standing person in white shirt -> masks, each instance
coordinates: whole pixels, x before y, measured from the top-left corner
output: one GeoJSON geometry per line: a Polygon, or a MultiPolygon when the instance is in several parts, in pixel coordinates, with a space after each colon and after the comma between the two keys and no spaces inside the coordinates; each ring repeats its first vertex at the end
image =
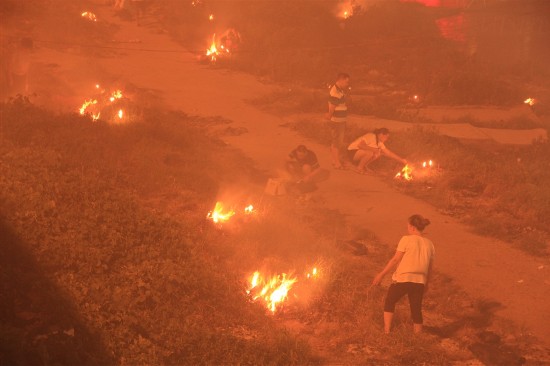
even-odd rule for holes
{"type": "Polygon", "coordinates": [[[402,237],[399,243],[395,254],[385,267],[372,281],[372,285],[378,285],[386,274],[397,266],[392,278],[393,282],[389,289],[385,300],[384,311],[384,330],[387,335],[390,331],[396,303],[407,293],[413,321],[414,333],[421,333],[423,324],[422,311],[422,301],[424,293],[427,291],[434,258],[435,250],[432,241],[423,236],[423,231],[426,226],[430,224],[430,221],[420,215],[416,214],[408,218],[408,235],[402,237]]]}
{"type": "Polygon", "coordinates": [[[363,174],[373,173],[373,171],[367,167],[368,165],[383,155],[389,157],[402,163],[407,165],[407,161],[396,154],[387,149],[384,143],[389,139],[389,130],[386,128],[379,128],[358,138],[348,146],[348,156],[352,162],[357,164],[356,172],[363,174]]]}

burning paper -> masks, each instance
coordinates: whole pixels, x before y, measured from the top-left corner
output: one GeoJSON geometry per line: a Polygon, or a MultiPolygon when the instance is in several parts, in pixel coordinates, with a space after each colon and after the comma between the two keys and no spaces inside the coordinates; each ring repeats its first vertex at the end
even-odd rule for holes
{"type": "Polygon", "coordinates": [[[398,172],[395,176],[395,178],[400,178],[405,180],[408,181],[412,180],[412,168],[407,164],[402,168],[401,172],[398,172]]]}
{"type": "Polygon", "coordinates": [[[418,165],[422,168],[414,168],[413,165],[406,164],[402,169],[402,170],[395,175],[395,179],[401,179],[405,181],[411,181],[415,178],[420,178],[433,177],[439,173],[439,168],[436,168],[435,164],[433,160],[427,160],[418,165]]]}
{"type": "Polygon", "coordinates": [[[211,220],[215,223],[222,223],[228,221],[231,217],[235,215],[235,211],[231,210],[229,210],[225,211],[222,203],[217,201],[214,210],[209,212],[207,215],[207,219],[211,220]]]}
{"type": "Polygon", "coordinates": [[[95,14],[91,12],[86,11],[81,14],[82,17],[88,19],[88,20],[96,22],[97,20],[96,16],[95,14]]]}

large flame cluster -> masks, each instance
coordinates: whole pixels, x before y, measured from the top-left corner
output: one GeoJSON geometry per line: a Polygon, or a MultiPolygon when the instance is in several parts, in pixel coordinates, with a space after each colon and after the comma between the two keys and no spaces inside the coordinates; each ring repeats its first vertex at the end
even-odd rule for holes
{"type": "MultiPolygon", "coordinates": [[[[95,97],[91,98],[85,100],[78,110],[79,114],[84,116],[86,115],[91,117],[93,121],[97,121],[101,116],[102,110],[106,107],[111,106],[115,106],[117,101],[125,97],[120,89],[115,89],[109,92],[101,88],[99,84],[95,84],[96,93],[95,97]]],[[[127,117],[123,109],[119,108],[110,118],[116,122],[123,122],[127,117]]]]}
{"type": "MultiPolygon", "coordinates": [[[[271,313],[275,313],[286,301],[295,284],[299,281],[298,277],[292,274],[283,273],[269,276],[262,275],[259,271],[255,271],[249,278],[247,292],[253,301],[262,302],[271,313]]],[[[320,272],[317,267],[313,267],[311,271],[307,272],[301,282],[309,281],[318,279],[320,272]]]]}

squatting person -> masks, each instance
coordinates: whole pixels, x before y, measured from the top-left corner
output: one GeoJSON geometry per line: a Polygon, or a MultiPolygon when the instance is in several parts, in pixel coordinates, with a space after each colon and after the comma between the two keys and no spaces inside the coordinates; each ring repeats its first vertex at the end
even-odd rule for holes
{"type": "Polygon", "coordinates": [[[320,174],[321,170],[316,154],[303,145],[299,145],[289,153],[286,163],[287,170],[292,176],[296,180],[306,183],[313,182],[315,177],[320,174]]]}
{"type": "Polygon", "coordinates": [[[414,332],[418,333],[422,331],[423,320],[422,313],[422,304],[423,296],[427,291],[433,264],[435,250],[432,241],[423,236],[423,231],[430,221],[420,215],[416,214],[408,218],[408,235],[402,237],[397,247],[395,254],[382,271],[376,275],[372,282],[372,285],[378,285],[386,274],[397,266],[392,278],[393,282],[389,288],[386,297],[384,307],[384,330],[387,335],[390,331],[396,303],[406,294],[408,295],[412,318],[413,322],[414,332]]]}
{"type": "Polygon", "coordinates": [[[348,146],[348,156],[352,163],[357,164],[356,172],[363,174],[372,173],[373,171],[367,166],[371,163],[383,155],[398,161],[406,165],[407,163],[406,159],[402,158],[396,154],[387,149],[384,143],[389,139],[389,130],[386,128],[379,128],[358,138],[348,146]]]}

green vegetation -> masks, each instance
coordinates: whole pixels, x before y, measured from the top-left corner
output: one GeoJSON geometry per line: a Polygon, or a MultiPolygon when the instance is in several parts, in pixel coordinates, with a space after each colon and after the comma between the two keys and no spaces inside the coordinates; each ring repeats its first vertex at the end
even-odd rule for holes
{"type": "Polygon", "coordinates": [[[313,362],[306,345],[278,328],[261,307],[249,301],[244,293],[243,272],[227,270],[226,263],[210,246],[213,241],[225,242],[224,235],[204,220],[220,185],[229,180],[237,182],[248,180],[251,172],[242,157],[205,136],[197,121],[182,114],[145,110],[143,123],[114,126],[73,115],[52,115],[21,100],[1,106],[0,163],[0,200],[3,224],[12,234],[11,250],[2,251],[2,275],[1,364],[47,363],[80,364],[85,362],[143,364],[307,364],[313,362]],[[16,274],[24,270],[22,256],[32,258],[36,281],[16,274]],[[92,350],[91,343],[104,351],[92,350]],[[37,288],[37,283],[48,284],[37,288]]]}

